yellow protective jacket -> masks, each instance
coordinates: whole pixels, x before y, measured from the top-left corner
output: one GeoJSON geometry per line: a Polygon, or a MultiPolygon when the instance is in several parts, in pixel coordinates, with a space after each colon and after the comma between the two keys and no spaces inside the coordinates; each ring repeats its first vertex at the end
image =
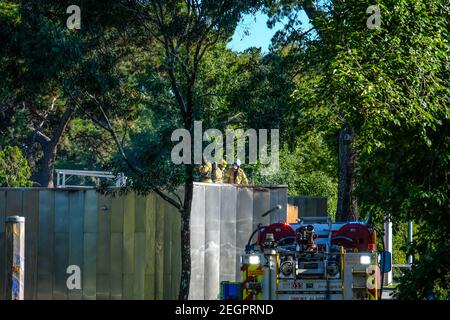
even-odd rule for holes
{"type": "Polygon", "coordinates": [[[224,173],[225,169],[221,169],[218,167],[217,166],[213,173],[214,181],[216,183],[223,183],[223,181],[224,173]]]}
{"type": "Polygon", "coordinates": [[[200,166],[199,170],[201,177],[201,182],[208,183],[212,183],[211,177],[212,169],[212,164],[208,162],[200,166]]]}
{"type": "Polygon", "coordinates": [[[235,175],[234,168],[230,168],[225,174],[224,183],[237,184],[248,184],[248,180],[246,176],[244,171],[240,168],[239,167],[235,179],[235,175]]]}

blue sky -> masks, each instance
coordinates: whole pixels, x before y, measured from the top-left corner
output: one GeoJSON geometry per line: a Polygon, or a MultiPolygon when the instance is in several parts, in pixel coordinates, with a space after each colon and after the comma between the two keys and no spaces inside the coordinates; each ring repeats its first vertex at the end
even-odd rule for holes
{"type": "MultiPolygon", "coordinates": [[[[246,15],[239,24],[231,42],[228,44],[228,48],[234,51],[241,52],[250,47],[261,47],[263,52],[268,52],[268,49],[271,42],[271,39],[275,32],[283,27],[283,23],[281,22],[276,24],[274,28],[269,29],[266,24],[268,17],[260,11],[255,15],[246,15]],[[245,35],[246,30],[248,31],[249,35],[245,35]]],[[[308,20],[302,12],[301,19],[306,24],[308,20]]]]}

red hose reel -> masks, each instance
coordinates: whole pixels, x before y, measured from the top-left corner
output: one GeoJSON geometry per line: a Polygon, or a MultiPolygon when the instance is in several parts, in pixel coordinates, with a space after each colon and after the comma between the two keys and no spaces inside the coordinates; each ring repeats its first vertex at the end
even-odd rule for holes
{"type": "Polygon", "coordinates": [[[284,239],[285,243],[293,243],[295,240],[295,236],[296,234],[294,230],[289,224],[285,223],[275,223],[265,227],[264,228],[259,234],[258,237],[258,244],[263,244],[266,239],[266,235],[269,234],[273,234],[273,238],[275,242],[277,242],[283,239],[284,239]]]}
{"type": "Polygon", "coordinates": [[[356,251],[362,252],[369,251],[375,249],[375,235],[374,230],[362,224],[358,223],[348,223],[332,234],[332,244],[342,246],[347,249],[358,250],[356,251]]]}

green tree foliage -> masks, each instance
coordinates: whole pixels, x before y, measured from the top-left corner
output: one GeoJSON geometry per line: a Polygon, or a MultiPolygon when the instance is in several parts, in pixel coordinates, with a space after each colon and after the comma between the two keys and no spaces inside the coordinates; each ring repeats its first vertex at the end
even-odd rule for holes
{"type": "Polygon", "coordinates": [[[325,196],[328,198],[328,211],[331,216],[335,215],[337,200],[337,181],[335,173],[336,169],[332,154],[327,144],[325,143],[321,133],[315,132],[316,133],[302,135],[294,146],[284,145],[280,152],[280,168],[278,172],[269,176],[261,175],[257,167],[253,174],[253,182],[256,184],[283,184],[288,185],[288,191],[290,195],[325,196]]]}
{"type": "Polygon", "coordinates": [[[29,166],[27,160],[23,156],[20,149],[17,147],[11,147],[9,146],[0,151],[0,187],[29,187],[33,184],[29,180],[31,174],[29,166]]]}
{"type": "Polygon", "coordinates": [[[218,128],[222,131],[227,128],[238,129],[279,129],[281,134],[280,169],[275,175],[266,176],[261,174],[261,165],[242,165],[252,184],[288,184],[289,193],[314,196],[328,196],[330,200],[330,212],[336,209],[336,164],[335,149],[328,144],[330,138],[315,129],[310,117],[305,117],[305,112],[299,112],[299,106],[302,102],[301,93],[308,88],[309,83],[298,79],[295,75],[299,72],[295,67],[292,57],[281,51],[263,55],[259,49],[251,48],[239,54],[226,50],[224,44],[218,44],[204,59],[209,69],[201,73],[199,85],[204,86],[209,94],[202,99],[203,109],[200,117],[208,127],[218,128]],[[300,85],[305,86],[301,90],[300,85]]]}
{"type": "MultiPolygon", "coordinates": [[[[14,30],[20,23],[19,4],[8,1],[0,1],[0,25],[2,26],[0,29],[0,71],[14,68],[14,59],[8,54],[10,49],[9,45],[11,41],[11,36],[14,30]]],[[[4,72],[0,72],[0,144],[7,145],[13,142],[18,137],[17,125],[19,121],[15,121],[14,112],[11,112],[10,103],[12,98],[10,94],[11,89],[13,86],[13,80],[11,77],[7,77],[4,72]]]]}
{"type": "Polygon", "coordinates": [[[58,156],[55,167],[62,169],[89,170],[96,170],[100,171],[105,169],[113,157],[116,152],[116,146],[109,134],[97,126],[92,121],[82,118],[76,118],[72,119],[67,133],[62,140],[58,152],[58,156]]]}
{"type": "MultiPolygon", "coordinates": [[[[63,22],[65,10],[59,10],[54,2],[44,1],[25,1],[14,3],[14,10],[10,10],[17,16],[13,24],[6,24],[6,32],[1,34],[2,50],[0,66],[1,80],[1,104],[3,112],[0,116],[0,121],[7,125],[0,129],[3,135],[3,140],[15,141],[21,144],[35,174],[34,180],[45,186],[52,186],[53,164],[56,157],[58,145],[67,125],[74,112],[74,108],[66,94],[66,79],[70,79],[70,73],[81,57],[81,53],[76,38],[70,34],[64,24],[58,23],[57,17],[61,17],[63,22]]],[[[2,6],[11,6],[8,1],[2,1],[2,6]]]]}
{"type": "MultiPolygon", "coordinates": [[[[67,1],[23,1],[17,4],[1,0],[2,7],[8,7],[10,14],[2,14],[8,10],[1,10],[0,19],[5,20],[6,32],[0,33],[2,48],[0,64],[0,90],[1,104],[0,123],[5,124],[0,129],[4,142],[18,140],[30,161],[34,175],[33,179],[43,186],[52,187],[54,166],[58,155],[58,149],[62,147],[72,119],[76,117],[92,118],[92,113],[98,112],[96,102],[99,95],[110,103],[112,97],[124,104],[129,102],[132,97],[121,99],[120,90],[126,91],[122,87],[123,74],[116,67],[116,61],[126,53],[122,35],[127,29],[124,23],[127,19],[126,11],[120,15],[123,20],[118,20],[116,16],[109,14],[109,8],[114,11],[115,5],[104,1],[81,1],[77,4],[83,8],[83,27],[79,30],[71,30],[67,28],[66,21],[69,16],[66,12],[67,7],[73,3],[67,1]]],[[[119,103],[104,105],[105,111],[109,107],[118,110],[119,103]]],[[[127,115],[132,113],[127,108],[127,115]]]]}
{"type": "MultiPolygon", "coordinates": [[[[415,266],[403,279],[399,289],[401,298],[426,298],[432,293],[441,298],[449,296],[448,274],[450,270],[450,263],[447,253],[450,248],[449,234],[450,228],[448,217],[449,207],[449,88],[449,31],[450,13],[447,1],[395,1],[391,0],[377,1],[381,10],[381,29],[368,29],[366,23],[370,15],[365,12],[371,1],[330,1],[324,12],[329,14],[316,16],[314,23],[318,32],[307,39],[301,37],[289,38],[289,32],[282,38],[294,46],[307,44],[309,52],[324,60],[314,64],[314,70],[318,71],[318,80],[312,92],[302,98],[306,106],[326,111],[319,116],[334,129],[346,120],[355,130],[354,146],[357,151],[357,195],[364,212],[371,212],[379,226],[387,215],[397,223],[404,223],[412,218],[418,226],[413,246],[409,248],[416,256],[415,266]]],[[[308,54],[299,56],[302,64],[309,58],[308,54]]]]}
{"type": "MultiPolygon", "coordinates": [[[[412,249],[417,255],[416,264],[400,286],[400,298],[424,298],[433,292],[441,299],[450,295],[448,276],[450,269],[450,261],[446,253],[450,248],[450,225],[447,218],[449,207],[449,117],[450,113],[449,102],[449,24],[450,12],[446,1],[385,1],[381,3],[383,23],[381,30],[359,30],[356,26],[349,25],[343,32],[346,42],[331,62],[328,88],[335,98],[336,105],[344,108],[357,129],[358,135],[357,144],[359,152],[359,194],[363,204],[369,210],[382,214],[388,213],[395,221],[406,221],[411,218],[418,223],[418,229],[412,249]]],[[[358,18],[354,5],[348,21],[364,22],[365,17],[358,18]]]]}

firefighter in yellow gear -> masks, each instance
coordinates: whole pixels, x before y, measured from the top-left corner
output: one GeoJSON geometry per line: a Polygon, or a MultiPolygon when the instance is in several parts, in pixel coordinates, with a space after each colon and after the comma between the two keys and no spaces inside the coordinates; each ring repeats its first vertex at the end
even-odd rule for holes
{"type": "Polygon", "coordinates": [[[248,180],[246,176],[244,171],[240,168],[241,161],[238,159],[234,161],[233,166],[233,167],[228,170],[225,175],[224,181],[225,183],[236,184],[248,184],[248,180]]]}
{"type": "Polygon", "coordinates": [[[200,166],[199,170],[201,178],[201,180],[200,181],[204,183],[211,183],[213,182],[211,178],[212,172],[212,165],[211,163],[206,161],[202,166],[200,166]]]}
{"type": "Polygon", "coordinates": [[[213,167],[212,175],[214,183],[223,183],[223,176],[224,178],[227,162],[224,160],[223,159],[220,163],[213,167]]]}

